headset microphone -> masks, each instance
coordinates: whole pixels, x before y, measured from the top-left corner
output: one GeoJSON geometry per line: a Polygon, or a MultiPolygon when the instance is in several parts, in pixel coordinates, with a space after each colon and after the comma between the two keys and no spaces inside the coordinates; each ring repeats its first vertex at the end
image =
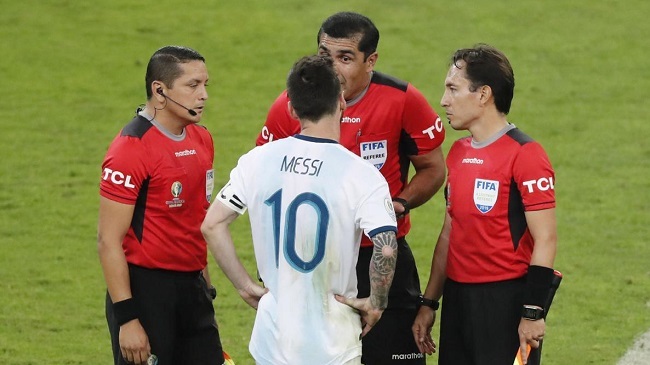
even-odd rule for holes
{"type": "Polygon", "coordinates": [[[188,113],[192,116],[196,116],[197,114],[197,112],[192,109],[186,107],[177,102],[171,98],[164,94],[163,90],[160,88],[156,89],[157,93],[161,95],[165,98],[171,101],[177,105],[183,108],[188,111],[188,113]]]}

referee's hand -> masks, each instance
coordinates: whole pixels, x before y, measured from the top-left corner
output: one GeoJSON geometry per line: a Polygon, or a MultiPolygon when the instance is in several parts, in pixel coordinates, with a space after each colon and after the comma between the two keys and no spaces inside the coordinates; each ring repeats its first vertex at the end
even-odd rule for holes
{"type": "Polygon", "coordinates": [[[436,352],[436,345],[432,338],[431,334],[436,315],[435,310],[426,306],[421,306],[419,310],[412,326],[412,330],[415,342],[420,352],[430,355],[436,352]]]}
{"type": "Polygon", "coordinates": [[[149,356],[151,353],[151,349],[146,332],[137,318],[122,325],[119,332],[119,339],[121,354],[128,363],[139,365],[145,365],[149,356]]]}
{"type": "Polygon", "coordinates": [[[373,307],[369,298],[349,298],[339,295],[335,295],[336,300],[353,308],[358,310],[361,317],[362,330],[361,337],[365,336],[379,320],[383,313],[383,309],[373,307]]]}

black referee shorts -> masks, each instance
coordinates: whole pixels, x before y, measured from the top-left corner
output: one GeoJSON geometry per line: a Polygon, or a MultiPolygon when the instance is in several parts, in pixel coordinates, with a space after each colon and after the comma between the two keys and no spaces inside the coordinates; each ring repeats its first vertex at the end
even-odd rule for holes
{"type": "Polygon", "coordinates": [[[525,278],[498,282],[479,284],[463,284],[447,279],[444,287],[440,326],[439,365],[479,365],[512,364],[519,347],[518,328],[521,318],[522,296],[525,278]]]}
{"type": "MultiPolygon", "coordinates": [[[[148,269],[129,264],[131,291],[139,311],[139,320],[147,334],[152,351],[158,358],[158,365],[196,364],[201,365],[221,365],[224,361],[220,339],[211,298],[205,281],[200,271],[196,272],[179,272],[148,269]]],[[[107,292],[106,301],[106,315],[111,338],[115,365],[127,365],[120,352],[119,339],[119,329],[114,316],[112,302],[107,292]]]]}
{"type": "MultiPolygon", "coordinates": [[[[362,340],[362,363],[369,365],[399,364],[420,365],[426,364],[425,354],[420,353],[413,337],[411,328],[417,312],[417,298],[420,294],[420,282],[413,254],[404,237],[398,239],[398,251],[395,275],[389,293],[388,307],[384,312],[380,320],[362,340]]],[[[369,268],[373,247],[362,247],[360,251],[357,267],[358,287],[358,298],[364,298],[370,296],[369,268]]]]}

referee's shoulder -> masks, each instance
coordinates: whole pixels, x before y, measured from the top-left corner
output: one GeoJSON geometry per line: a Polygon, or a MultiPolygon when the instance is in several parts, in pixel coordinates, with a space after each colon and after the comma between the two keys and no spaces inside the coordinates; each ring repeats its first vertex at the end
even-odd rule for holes
{"type": "Polygon", "coordinates": [[[523,146],[529,143],[534,142],[535,142],[535,140],[527,134],[518,128],[514,128],[510,130],[505,134],[520,145],[523,146]]]}
{"type": "Polygon", "coordinates": [[[131,121],[124,126],[120,133],[120,137],[134,137],[140,139],[153,127],[153,124],[145,118],[139,115],[134,117],[131,121]]]}

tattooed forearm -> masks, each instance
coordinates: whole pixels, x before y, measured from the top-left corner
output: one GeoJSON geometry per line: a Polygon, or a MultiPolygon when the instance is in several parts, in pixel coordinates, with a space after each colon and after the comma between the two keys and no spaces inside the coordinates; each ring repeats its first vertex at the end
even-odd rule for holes
{"type": "Polygon", "coordinates": [[[374,248],[371,263],[373,263],[378,274],[381,275],[385,275],[394,272],[397,255],[397,243],[395,233],[391,231],[380,233],[372,237],[374,248]]]}
{"type": "Polygon", "coordinates": [[[393,231],[380,233],[372,237],[374,248],[369,270],[371,290],[370,296],[371,302],[374,307],[383,309],[387,306],[389,289],[393,279],[396,264],[397,254],[397,242],[395,233],[393,231]]]}

